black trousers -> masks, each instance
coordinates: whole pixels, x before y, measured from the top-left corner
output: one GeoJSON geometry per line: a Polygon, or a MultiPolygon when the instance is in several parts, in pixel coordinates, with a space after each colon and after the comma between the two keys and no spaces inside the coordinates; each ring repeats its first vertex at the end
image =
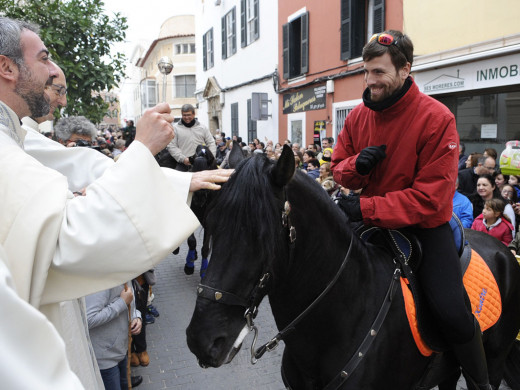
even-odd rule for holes
{"type": "Polygon", "coordinates": [[[455,245],[452,231],[448,223],[435,228],[423,229],[412,229],[422,244],[423,256],[423,261],[417,273],[419,283],[423,289],[438,326],[446,340],[452,344],[462,344],[471,340],[474,333],[473,315],[466,306],[465,299],[466,294],[463,287],[462,274],[459,258],[455,245]]]}
{"type": "Polygon", "coordinates": [[[141,287],[140,291],[135,293],[135,301],[137,310],[141,311],[142,321],[142,325],[140,334],[132,336],[132,340],[131,351],[138,353],[143,352],[147,350],[146,333],[146,328],[145,315],[147,311],[147,301],[149,290],[149,285],[145,282],[141,287]]]}

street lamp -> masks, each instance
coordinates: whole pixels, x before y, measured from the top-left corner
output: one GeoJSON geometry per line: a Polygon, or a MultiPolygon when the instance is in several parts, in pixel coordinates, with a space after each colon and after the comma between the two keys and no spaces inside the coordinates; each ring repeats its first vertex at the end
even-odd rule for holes
{"type": "Polygon", "coordinates": [[[173,64],[170,58],[166,56],[165,56],[160,59],[158,63],[158,67],[159,71],[163,74],[163,92],[162,101],[165,102],[166,100],[166,78],[168,74],[170,74],[173,68],[173,64]]]}

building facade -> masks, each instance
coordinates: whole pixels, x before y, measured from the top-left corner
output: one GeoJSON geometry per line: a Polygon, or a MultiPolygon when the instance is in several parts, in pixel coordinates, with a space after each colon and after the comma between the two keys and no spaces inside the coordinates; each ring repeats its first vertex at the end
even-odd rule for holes
{"type": "Polygon", "coordinates": [[[402,29],[403,21],[402,2],[394,0],[343,0],[332,1],[306,0],[294,0],[289,2],[279,1],[279,61],[282,65],[280,70],[279,137],[304,146],[315,143],[320,144],[323,137],[332,137],[336,140],[348,112],[360,102],[364,86],[361,50],[373,34],[388,29],[402,29]]]}
{"type": "Polygon", "coordinates": [[[197,14],[196,32],[197,46],[197,81],[198,119],[209,127],[213,135],[217,129],[225,133],[226,137],[239,136],[245,142],[258,138],[262,141],[269,139],[278,142],[278,95],[275,90],[278,64],[277,49],[278,34],[276,27],[278,5],[276,0],[201,0],[197,14]]]}

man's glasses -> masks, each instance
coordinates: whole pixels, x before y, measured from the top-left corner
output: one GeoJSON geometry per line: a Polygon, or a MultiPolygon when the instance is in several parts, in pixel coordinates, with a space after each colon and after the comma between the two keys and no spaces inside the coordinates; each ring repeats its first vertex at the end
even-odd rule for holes
{"type": "Polygon", "coordinates": [[[67,93],[67,88],[61,85],[53,84],[50,87],[60,96],[65,96],[67,93]]]}

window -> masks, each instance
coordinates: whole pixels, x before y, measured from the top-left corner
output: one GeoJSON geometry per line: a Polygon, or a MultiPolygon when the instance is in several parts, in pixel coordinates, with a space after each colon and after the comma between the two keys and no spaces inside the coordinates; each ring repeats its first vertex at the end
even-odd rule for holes
{"type": "Polygon", "coordinates": [[[195,75],[183,75],[179,76],[175,76],[174,80],[175,84],[175,98],[189,98],[194,97],[196,86],[196,82],[195,75]]]}
{"type": "Polygon", "coordinates": [[[259,9],[258,0],[241,0],[241,47],[247,46],[259,38],[259,9]]]}
{"type": "Polygon", "coordinates": [[[233,136],[237,136],[237,138],[239,134],[238,121],[238,103],[232,103],[231,106],[231,135],[233,136]]]}
{"type": "Polygon", "coordinates": [[[176,44],[175,47],[175,54],[177,55],[182,54],[182,48],[181,44],[176,44]]]}
{"type": "Polygon", "coordinates": [[[209,31],[204,34],[203,39],[203,66],[204,70],[210,69],[214,66],[213,47],[213,29],[212,27],[209,31]]]}
{"type": "Polygon", "coordinates": [[[229,57],[236,53],[236,18],[235,13],[236,7],[232,7],[234,8],[222,18],[222,58],[224,59],[229,57]]]}
{"type": "Polygon", "coordinates": [[[353,58],[360,57],[362,53],[362,48],[373,34],[384,31],[385,25],[385,17],[384,0],[341,0],[341,60],[347,60],[353,58]]]}
{"type": "Polygon", "coordinates": [[[195,45],[196,44],[192,43],[190,45],[190,54],[196,53],[195,52],[195,45]]]}
{"type": "Polygon", "coordinates": [[[257,138],[257,123],[256,121],[251,119],[251,99],[247,99],[247,113],[248,133],[248,143],[253,141],[253,139],[257,138]]]}
{"type": "Polygon", "coordinates": [[[290,138],[293,143],[297,143],[301,145],[302,143],[302,120],[294,120],[296,121],[291,121],[291,134],[290,138]]]}
{"type": "Polygon", "coordinates": [[[151,108],[156,105],[158,100],[157,97],[158,92],[157,87],[155,80],[147,79],[149,80],[144,80],[141,84],[141,104],[144,109],[151,108]]]}
{"type": "Polygon", "coordinates": [[[349,108],[344,108],[336,109],[336,120],[334,126],[334,136],[335,140],[337,140],[339,135],[343,128],[345,120],[348,114],[355,107],[351,107],[349,108]]]}
{"type": "Polygon", "coordinates": [[[296,77],[308,72],[308,11],[299,17],[286,24],[283,25],[283,77],[287,79],[296,77]]]}

